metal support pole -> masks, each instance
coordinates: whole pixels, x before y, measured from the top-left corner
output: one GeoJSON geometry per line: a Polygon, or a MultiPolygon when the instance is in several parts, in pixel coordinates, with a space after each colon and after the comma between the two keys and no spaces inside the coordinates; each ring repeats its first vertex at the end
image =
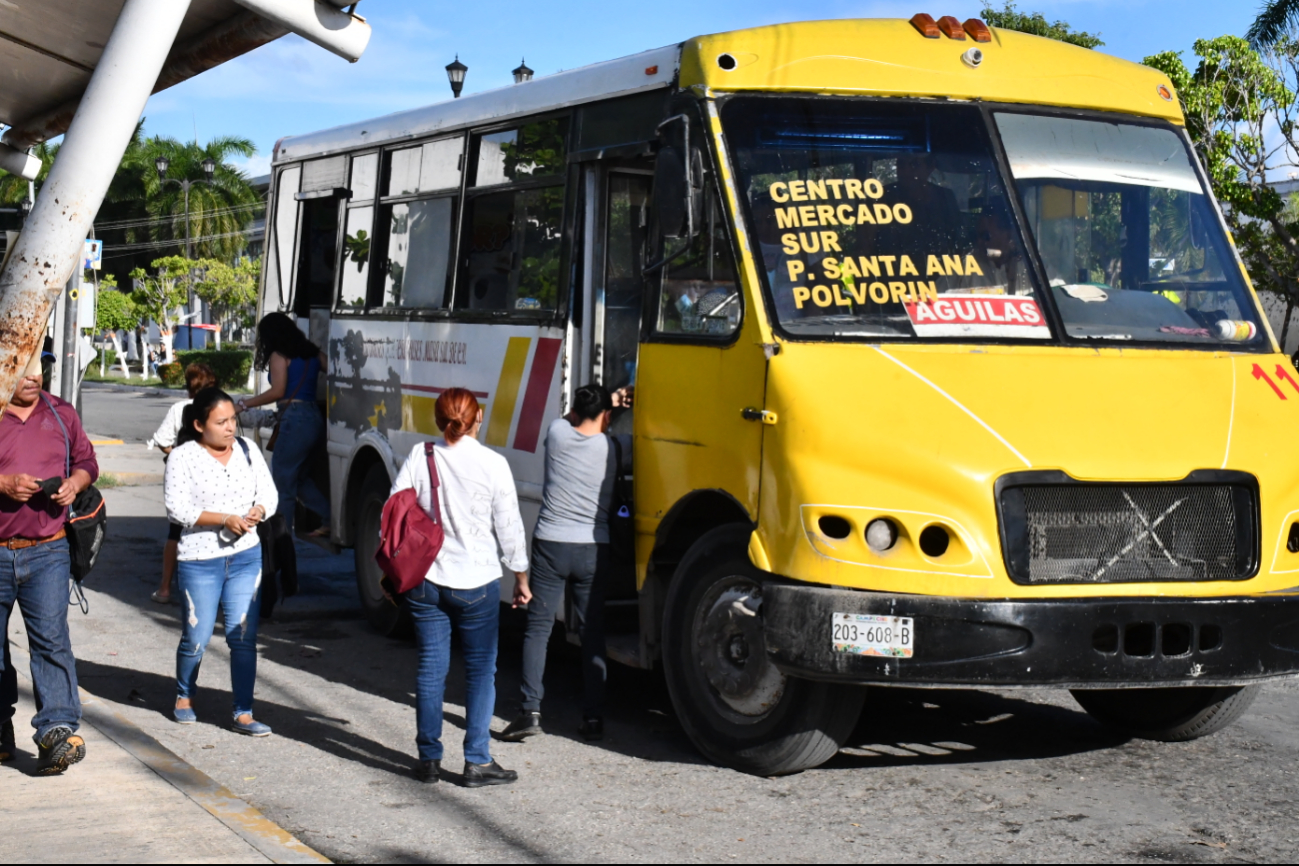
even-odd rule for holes
{"type": "Polygon", "coordinates": [[[81,262],[79,253],[77,265],[68,283],[64,298],[63,332],[61,336],[62,342],[62,352],[58,361],[60,368],[60,379],[59,396],[65,401],[75,404],[77,395],[79,374],[78,352],[79,332],[78,314],[79,308],[78,298],[81,289],[82,277],[81,262]]]}
{"type": "Polygon", "coordinates": [[[5,408],[32,353],[39,351],[50,311],[81,258],[83,243],[190,5],[190,0],[126,0],[71,124],[57,158],[9,261],[0,275],[0,411],[5,408]]]}

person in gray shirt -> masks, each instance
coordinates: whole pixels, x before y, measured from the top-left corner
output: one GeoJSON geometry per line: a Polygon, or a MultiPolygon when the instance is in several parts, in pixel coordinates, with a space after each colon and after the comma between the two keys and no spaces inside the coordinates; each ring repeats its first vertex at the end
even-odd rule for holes
{"type": "MultiPolygon", "coordinates": [[[[578,388],[570,416],[555,420],[547,430],[545,473],[541,508],[533,538],[532,570],[525,588],[531,592],[523,648],[521,714],[499,735],[502,740],[516,742],[542,732],[540,712],[547,647],[557,614],[564,601],[566,587],[571,583],[573,625],[580,636],[585,693],[581,734],[590,741],[603,736],[603,708],[607,666],[603,614],[605,589],[610,563],[609,513],[612,505],[619,451],[626,466],[631,457],[630,436],[616,446],[607,432],[613,407],[630,404],[625,390],[611,395],[603,386],[592,384],[578,388]]],[[[516,605],[521,603],[521,588],[516,591],[516,605]]]]}

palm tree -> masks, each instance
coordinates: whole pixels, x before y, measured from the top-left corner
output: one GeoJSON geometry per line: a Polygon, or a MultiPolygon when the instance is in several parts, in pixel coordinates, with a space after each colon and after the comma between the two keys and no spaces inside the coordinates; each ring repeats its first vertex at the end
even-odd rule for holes
{"type": "Polygon", "coordinates": [[[229,261],[238,256],[247,245],[243,231],[252,223],[256,210],[264,204],[244,173],[227,162],[233,156],[251,157],[257,150],[250,139],[223,135],[202,146],[170,138],[156,137],[146,140],[139,149],[128,153],[121,169],[138,177],[144,193],[146,211],[155,221],[151,227],[152,240],[177,240],[175,248],[182,253],[186,229],[185,195],[179,184],[165,183],[153,166],[159,157],[168,158],[167,180],[205,181],[202,163],[209,158],[217,165],[210,183],[193,183],[189,190],[189,235],[192,239],[190,254],[195,258],[206,257],[229,261]]]}
{"type": "Polygon", "coordinates": [[[1266,0],[1262,8],[1247,34],[1247,38],[1254,47],[1259,48],[1274,45],[1293,27],[1299,23],[1299,0],[1266,0]]]}

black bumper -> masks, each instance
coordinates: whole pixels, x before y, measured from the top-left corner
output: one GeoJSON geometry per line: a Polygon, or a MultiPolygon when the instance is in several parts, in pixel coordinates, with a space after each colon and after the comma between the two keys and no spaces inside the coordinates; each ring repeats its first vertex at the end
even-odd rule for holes
{"type": "Polygon", "coordinates": [[[1177,685],[1236,685],[1299,673],[1299,595],[1192,599],[1144,598],[1039,600],[985,600],[878,593],[769,582],[765,587],[762,607],[768,656],[786,673],[803,678],[844,682],[947,686],[1024,686],[1111,687],[1177,685]],[[864,656],[834,650],[830,625],[834,612],[912,617],[916,634],[912,658],[864,656]]]}

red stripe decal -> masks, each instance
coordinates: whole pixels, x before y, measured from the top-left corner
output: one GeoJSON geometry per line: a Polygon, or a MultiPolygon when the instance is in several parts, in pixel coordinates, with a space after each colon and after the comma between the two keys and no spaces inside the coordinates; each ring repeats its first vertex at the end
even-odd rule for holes
{"type": "Polygon", "coordinates": [[[554,371],[563,340],[550,338],[540,338],[535,352],[517,428],[513,448],[535,454],[554,371]]]}

